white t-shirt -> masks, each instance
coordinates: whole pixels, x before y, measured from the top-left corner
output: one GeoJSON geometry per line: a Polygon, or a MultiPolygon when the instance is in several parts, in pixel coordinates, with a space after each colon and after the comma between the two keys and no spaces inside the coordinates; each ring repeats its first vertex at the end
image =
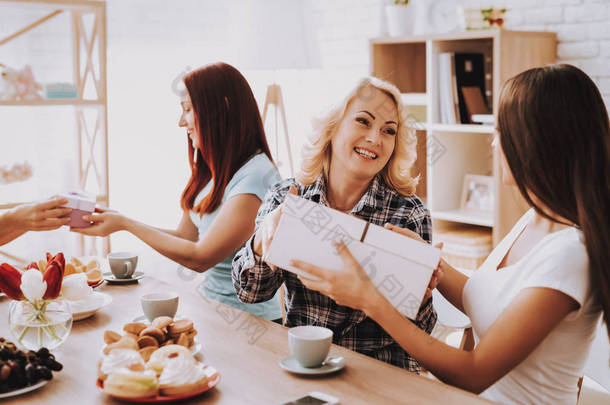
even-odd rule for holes
{"type": "Polygon", "coordinates": [[[581,232],[575,228],[569,227],[547,235],[517,262],[498,271],[497,268],[511,246],[535,214],[533,208],[523,216],[509,233],[492,252],[483,264],[466,283],[463,292],[464,309],[471,319],[477,344],[488,329],[523,289],[531,287],[544,287],[558,290],[571,297],[580,304],[580,308],[563,319],[525,360],[480,395],[486,398],[505,404],[577,404],[577,384],[586,360],[601,312],[594,304],[589,287],[589,261],[581,232]]]}

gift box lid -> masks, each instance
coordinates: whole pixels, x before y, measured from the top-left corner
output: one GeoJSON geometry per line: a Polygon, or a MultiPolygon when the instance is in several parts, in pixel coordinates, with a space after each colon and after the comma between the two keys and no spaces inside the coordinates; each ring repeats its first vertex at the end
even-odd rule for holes
{"type": "Polygon", "coordinates": [[[95,208],[95,198],[82,192],[77,192],[74,191],[70,192],[59,194],[59,197],[67,199],[68,203],[64,206],[68,208],[76,209],[84,211],[93,212],[95,208]]]}
{"type": "Polygon", "coordinates": [[[352,215],[346,214],[300,197],[288,194],[286,198],[282,213],[300,218],[315,235],[323,229],[333,232],[335,239],[347,237],[399,256],[427,267],[436,268],[440,259],[440,249],[377,225],[369,223],[352,215]]]}

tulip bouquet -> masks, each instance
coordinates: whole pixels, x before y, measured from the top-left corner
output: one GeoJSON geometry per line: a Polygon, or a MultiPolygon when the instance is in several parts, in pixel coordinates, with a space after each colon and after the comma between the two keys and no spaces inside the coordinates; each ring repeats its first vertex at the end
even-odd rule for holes
{"type": "Polygon", "coordinates": [[[86,278],[72,276],[64,278],[65,259],[61,252],[54,256],[47,253],[47,259],[45,268],[40,268],[39,263],[45,261],[31,263],[22,271],[6,263],[0,264],[0,290],[13,300],[9,321],[17,342],[26,346],[43,346],[43,341],[51,338],[51,342],[44,345],[50,347],[60,345],[67,337],[72,321],[70,310],[64,310],[60,322],[54,307],[54,317],[49,314],[50,305],[59,301],[59,297],[74,300],[79,299],[90,291],[86,278]],[[33,336],[30,332],[32,328],[37,328],[37,342],[33,342],[33,336]],[[28,341],[22,342],[26,336],[28,341]]]}

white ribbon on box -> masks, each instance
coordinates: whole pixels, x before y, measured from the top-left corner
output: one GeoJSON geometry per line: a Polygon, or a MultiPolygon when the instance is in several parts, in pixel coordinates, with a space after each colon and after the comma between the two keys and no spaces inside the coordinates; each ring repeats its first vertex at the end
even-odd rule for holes
{"type": "Polygon", "coordinates": [[[313,277],[290,265],[290,260],[300,260],[330,270],[343,268],[343,263],[333,246],[333,242],[343,240],[354,257],[363,268],[376,286],[399,311],[411,319],[415,319],[430,279],[439,262],[441,253],[439,249],[355,217],[289,194],[284,203],[281,217],[266,259],[269,262],[283,269],[311,278],[313,277]]]}

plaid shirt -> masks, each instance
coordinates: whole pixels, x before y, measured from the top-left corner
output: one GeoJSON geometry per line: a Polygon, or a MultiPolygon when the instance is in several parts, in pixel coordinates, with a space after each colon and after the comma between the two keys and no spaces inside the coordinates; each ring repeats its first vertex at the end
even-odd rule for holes
{"type": "MultiPolygon", "coordinates": [[[[345,306],[341,306],[328,297],[305,287],[293,273],[280,269],[273,270],[256,255],[252,251],[253,236],[233,258],[233,283],[239,299],[247,303],[261,302],[271,299],[281,285],[285,283],[286,326],[315,325],[326,327],[333,330],[333,343],[389,363],[416,373],[420,373],[420,365],[375,322],[362,312],[345,306]]],[[[386,222],[417,232],[429,243],[431,239],[431,220],[428,211],[418,197],[406,197],[389,188],[381,178],[375,177],[364,195],[350,213],[371,223],[383,226],[386,222]]],[[[299,195],[307,199],[327,206],[325,176],[321,175],[311,186],[304,186],[292,179],[283,180],[268,191],[255,219],[257,230],[264,217],[283,202],[291,184],[298,186],[299,195]]],[[[430,298],[420,309],[415,324],[420,328],[431,334],[437,318],[430,298]]]]}

